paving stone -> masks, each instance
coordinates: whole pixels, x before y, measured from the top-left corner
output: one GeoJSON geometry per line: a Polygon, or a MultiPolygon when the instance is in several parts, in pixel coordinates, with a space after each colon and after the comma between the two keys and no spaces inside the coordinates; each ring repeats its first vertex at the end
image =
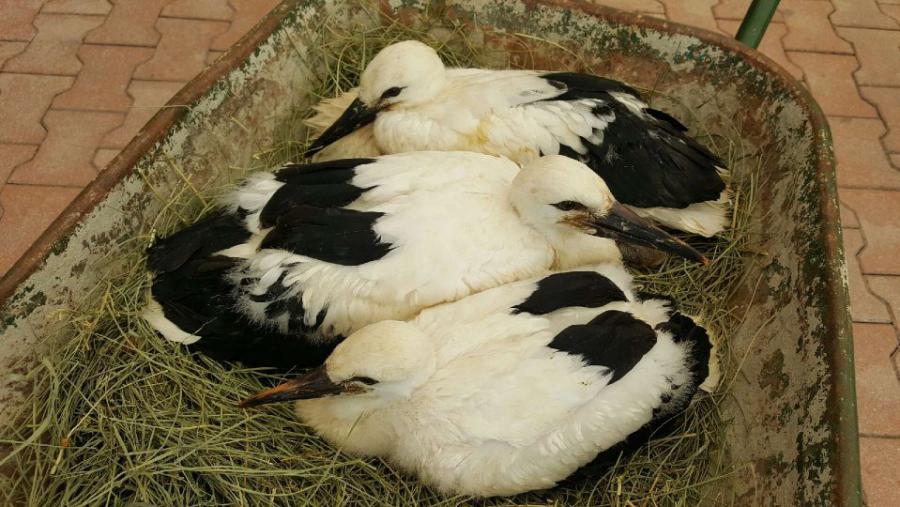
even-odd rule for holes
{"type": "Polygon", "coordinates": [[[864,246],[865,242],[859,229],[845,229],[843,233],[845,252],[845,256],[848,272],[852,320],[856,322],[879,323],[891,323],[891,316],[885,303],[868,290],[864,276],[861,271],[857,260],[857,256],[864,246]]]}
{"type": "Polygon", "coordinates": [[[790,50],[842,53],[852,54],[852,48],[848,42],[840,38],[827,18],[834,8],[828,0],[783,0],[780,5],[788,31],[783,41],[785,49],[790,50]]]}
{"type": "Polygon", "coordinates": [[[883,149],[879,139],[885,132],[884,124],[878,119],[848,118],[830,117],[829,122],[833,135],[838,186],[890,189],[900,189],[900,172],[893,168],[883,149]]]}
{"type": "MultiPolygon", "coordinates": [[[[664,14],[665,10],[661,2],[656,0],[591,0],[592,3],[627,11],[632,12],[640,11],[649,13],[664,14]]],[[[245,2],[248,0],[232,0],[232,5],[241,2],[245,2]]]]}
{"type": "Polygon", "coordinates": [[[868,275],[866,278],[870,291],[887,302],[894,320],[894,326],[900,331],[900,313],[900,277],[892,276],[868,275]]]}
{"type": "Polygon", "coordinates": [[[860,454],[862,474],[862,484],[865,494],[865,504],[869,507],[895,507],[900,504],[900,474],[897,474],[897,464],[900,459],[900,439],[865,437],[860,437],[860,454]]]}
{"type": "Polygon", "coordinates": [[[887,125],[888,133],[882,140],[885,148],[890,151],[900,151],[900,92],[897,88],[877,87],[864,87],[859,87],[861,95],[866,99],[874,103],[881,116],[887,125]]]}
{"type": "Polygon", "coordinates": [[[858,257],[864,274],[876,274],[893,275],[900,274],[900,217],[900,191],[871,190],[867,189],[840,189],[841,199],[855,211],[868,246],[858,257]]]}
{"type": "Polygon", "coordinates": [[[224,53],[225,55],[225,51],[210,51],[207,55],[206,61],[207,65],[210,65],[220,58],[224,53]]]}
{"type": "MultiPolygon", "coordinates": [[[[736,20],[741,21],[746,14],[752,0],[721,0],[719,4],[713,7],[713,12],[716,18],[721,19],[736,20]]],[[[771,21],[778,22],[784,22],[783,14],[777,9],[771,21]]]]}
{"type": "Polygon", "coordinates": [[[848,116],[876,118],[878,113],[873,106],[861,98],[852,75],[859,65],[855,57],[848,55],[797,52],[787,51],[787,57],[803,70],[808,85],[817,101],[827,115],[848,116]]]}
{"type": "MultiPolygon", "coordinates": [[[[781,43],[782,38],[786,32],[786,26],[782,23],[776,23],[772,22],[769,26],[760,44],[758,50],[773,60],[792,74],[797,80],[803,80],[803,73],[802,69],[789,60],[781,43]]],[[[734,20],[720,19],[718,25],[724,34],[731,36],[735,36],[740,25],[740,21],[734,20]]]]}
{"type": "Polygon", "coordinates": [[[97,15],[105,15],[109,13],[112,7],[108,0],[49,0],[40,11],[44,13],[92,14],[97,15]]]}
{"type": "MultiPolygon", "coordinates": [[[[227,50],[233,45],[280,2],[277,0],[229,0],[234,12],[231,24],[226,32],[218,36],[213,42],[211,49],[221,51],[227,50]]],[[[637,0],[638,6],[655,6],[659,8],[658,12],[662,12],[661,4],[653,0],[637,0]]],[[[622,4],[635,3],[629,0],[605,0],[597,3],[605,4],[618,3],[622,4]]]]}
{"type": "Polygon", "coordinates": [[[892,5],[882,4],[879,6],[882,12],[893,19],[896,23],[900,24],[900,2],[896,5],[892,5]]]}
{"type": "Polygon", "coordinates": [[[221,20],[230,21],[234,13],[227,0],[175,0],[163,9],[161,15],[165,17],[172,17],[187,18],[221,20]]]}
{"type": "Polygon", "coordinates": [[[9,72],[62,75],[76,75],[82,66],[76,55],[86,33],[103,22],[104,16],[94,16],[63,14],[40,14],[33,20],[39,31],[24,51],[6,62],[3,71],[9,72]]]}
{"type": "Polygon", "coordinates": [[[2,73],[0,77],[0,121],[3,125],[0,129],[0,142],[25,143],[40,144],[47,133],[41,123],[41,119],[55,96],[72,86],[74,78],[65,76],[51,76],[2,73]]]}
{"type": "Polygon", "coordinates": [[[861,227],[855,213],[852,209],[847,206],[844,202],[840,202],[840,210],[841,224],[844,229],[852,228],[857,229],[861,227]]]}
{"type": "Polygon", "coordinates": [[[18,54],[24,51],[27,45],[27,42],[10,41],[0,41],[0,68],[2,68],[4,63],[9,59],[18,54]]]}
{"type": "Polygon", "coordinates": [[[120,46],[84,45],[79,51],[79,57],[84,65],[72,88],[57,97],[51,106],[56,109],[66,109],[112,111],[125,111],[131,106],[132,98],[125,92],[137,65],[150,59],[154,53],[153,48],[120,46]]]}
{"type": "Polygon", "coordinates": [[[897,22],[883,14],[875,0],[831,0],[836,10],[831,14],[830,19],[831,23],[836,26],[843,26],[867,28],[894,29],[898,28],[897,22]]]}
{"type": "Polygon", "coordinates": [[[888,324],[853,323],[855,373],[860,433],[882,435],[900,435],[900,382],[897,378],[890,357],[897,345],[897,339],[894,328],[888,324]]]}
{"type": "Polygon", "coordinates": [[[692,0],[688,2],[681,0],[661,0],[665,6],[665,10],[668,19],[672,21],[702,28],[719,33],[721,32],[713,15],[712,7],[717,4],[719,0],[692,0]]]}
{"type": "Polygon", "coordinates": [[[852,28],[838,28],[838,34],[852,42],[860,63],[860,68],[855,74],[856,81],[860,85],[891,86],[900,87],[900,31],[894,31],[852,28]]]}
{"type": "Polygon", "coordinates": [[[109,163],[117,156],[120,151],[121,150],[115,149],[100,148],[95,154],[93,160],[93,165],[98,172],[104,170],[109,163]]]}
{"type": "Polygon", "coordinates": [[[40,10],[45,0],[0,0],[0,34],[0,40],[13,41],[29,41],[34,37],[36,30],[32,23],[40,10]]]}
{"type": "Polygon", "coordinates": [[[0,223],[0,236],[3,240],[0,244],[0,276],[6,273],[16,260],[22,255],[65,208],[80,192],[79,188],[49,186],[7,185],[0,192],[0,205],[5,211],[0,223]]]}
{"type": "Polygon", "coordinates": [[[106,148],[123,148],[175,93],[183,87],[185,83],[179,82],[151,81],[139,81],[135,80],[130,83],[128,90],[129,95],[135,99],[123,124],[105,136],[100,145],[106,148]]]}
{"type": "Polygon", "coordinates": [[[95,152],[105,134],[120,124],[125,116],[119,113],[49,110],[44,119],[48,134],[34,158],[17,168],[9,178],[10,183],[52,185],[84,186],[96,177],[93,161],[95,152]]]}
{"type": "Polygon", "coordinates": [[[206,56],[214,38],[228,29],[228,23],[219,21],[191,20],[170,18],[160,18],[155,26],[163,35],[153,59],[138,67],[134,75],[134,79],[153,80],[186,81],[191,79],[206,67],[206,56]]]}
{"type": "Polygon", "coordinates": [[[146,46],[155,46],[160,38],[160,34],[154,27],[161,10],[173,0],[110,0],[114,5],[104,24],[88,34],[85,41],[90,43],[101,44],[116,44],[146,46]]]}
{"type": "Polygon", "coordinates": [[[15,167],[23,163],[32,158],[38,147],[37,145],[15,144],[0,144],[0,188],[5,183],[15,167]]]}

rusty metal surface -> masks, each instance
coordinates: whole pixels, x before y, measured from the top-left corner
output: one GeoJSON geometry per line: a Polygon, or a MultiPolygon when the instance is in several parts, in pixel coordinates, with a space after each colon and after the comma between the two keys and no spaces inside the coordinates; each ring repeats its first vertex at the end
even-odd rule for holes
{"type": "MultiPolygon", "coordinates": [[[[453,16],[487,32],[484,43],[501,48],[510,42],[505,33],[529,33],[592,55],[590,69],[672,96],[672,107],[685,107],[697,114],[694,123],[723,127],[711,112],[737,120],[743,142],[771,155],[763,167],[760,204],[754,214],[753,241],[762,255],[746,266],[746,277],[733,302],[747,311],[743,324],[727,339],[746,356],[723,411],[730,420],[725,444],[731,462],[744,465],[728,484],[723,498],[742,505],[860,505],[858,447],[848,298],[829,132],[823,115],[807,91],[768,58],[732,40],[711,32],[597,6],[560,0],[537,1],[495,0],[446,2],[453,16]]],[[[0,366],[32,353],[54,311],[84,296],[105,266],[85,262],[102,255],[115,241],[144,228],[160,206],[146,196],[147,180],[158,185],[173,177],[164,162],[177,157],[195,174],[215,177],[216,167],[245,160],[252,150],[233,122],[251,126],[264,139],[275,128],[271,119],[285,113],[297,90],[307,86],[312,73],[304,67],[305,35],[322,2],[286,1],[222,59],[187,86],[169,104],[191,104],[187,108],[163,109],[97,180],[90,186],[0,283],[0,301],[7,301],[0,313],[0,366]]],[[[411,20],[426,6],[425,2],[395,1],[384,3],[386,12],[411,20]]],[[[567,66],[565,53],[534,62],[544,68],[567,66]]],[[[16,387],[0,385],[0,417],[5,394],[16,387]]]]}

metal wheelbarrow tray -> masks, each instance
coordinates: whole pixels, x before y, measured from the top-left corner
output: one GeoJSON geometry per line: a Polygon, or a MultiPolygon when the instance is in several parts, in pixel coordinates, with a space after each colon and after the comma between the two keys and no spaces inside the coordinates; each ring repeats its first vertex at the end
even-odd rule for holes
{"type": "MultiPolygon", "coordinates": [[[[717,486],[731,489],[735,503],[775,505],[860,505],[860,489],[857,430],[848,298],[829,132],[823,114],[805,89],[767,58],[737,42],[706,31],[590,5],[563,1],[496,0],[445,2],[456,17],[496,33],[484,43],[502,47],[504,31],[523,33],[578,47],[601,62],[593,70],[638,86],[660,90],[702,111],[701,103],[713,96],[722,116],[736,118],[743,143],[766,151],[770,159],[761,167],[763,183],[753,219],[754,247],[766,254],[764,262],[751,263],[736,302],[747,309],[743,324],[726,338],[746,355],[725,407],[727,455],[742,471],[717,486]]],[[[250,126],[260,139],[270,135],[312,80],[303,58],[317,49],[308,39],[317,12],[335,4],[289,0],[281,4],[225,56],[192,81],[169,102],[189,106],[164,108],[54,223],[0,283],[0,369],[40,355],[38,344],[55,312],[81,299],[103,274],[86,260],[106,255],[119,241],[133,236],[159,211],[160,203],[147,195],[147,180],[175,179],[166,159],[184,160],[198,172],[247,162],[257,146],[236,125],[250,126]]],[[[21,398],[18,385],[4,375],[0,381],[0,420],[21,398]]],[[[429,3],[406,0],[383,5],[386,12],[410,20],[429,3]]]]}

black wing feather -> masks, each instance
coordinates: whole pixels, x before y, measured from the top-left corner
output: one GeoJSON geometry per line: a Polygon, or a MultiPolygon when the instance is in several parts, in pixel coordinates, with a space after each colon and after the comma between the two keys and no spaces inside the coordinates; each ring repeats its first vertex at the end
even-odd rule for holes
{"type": "Polygon", "coordinates": [[[376,221],[385,214],[377,212],[367,212],[335,208],[319,208],[311,206],[297,206],[278,218],[277,224],[262,242],[261,248],[285,249],[295,253],[328,262],[343,265],[357,265],[377,260],[385,256],[393,246],[383,242],[373,228],[376,221]]]}
{"type": "Polygon", "coordinates": [[[552,100],[598,99],[605,105],[594,112],[599,116],[613,112],[614,118],[603,131],[601,144],[596,146],[583,137],[582,142],[589,150],[587,160],[570,147],[560,153],[583,161],[602,177],[620,202],[639,207],[659,207],[682,208],[694,203],[718,199],[725,186],[716,167],[724,167],[723,161],[686,134],[686,127],[667,113],[649,108],[642,110],[648,117],[637,115],[612,96],[613,92],[625,93],[640,98],[637,91],[617,81],[579,73],[553,73],[541,76],[559,85],[564,85],[566,91],[552,100]]]}
{"type": "Polygon", "coordinates": [[[287,164],[275,173],[276,180],[285,183],[282,187],[275,192],[264,207],[260,215],[260,224],[264,229],[273,226],[280,216],[301,205],[308,205],[322,208],[346,206],[361,196],[368,188],[357,187],[351,183],[358,166],[374,162],[374,159],[361,158],[337,160],[308,164],[287,164]]]}
{"type": "Polygon", "coordinates": [[[312,343],[301,333],[293,332],[286,334],[254,323],[235,310],[236,302],[227,275],[239,260],[219,256],[191,260],[175,270],[157,275],[152,288],[153,297],[160,305],[166,318],[186,332],[200,336],[200,340],[188,346],[193,350],[199,351],[219,361],[238,361],[249,367],[271,367],[285,370],[321,364],[339,340],[312,343]]]}
{"type": "Polygon", "coordinates": [[[175,270],[182,266],[191,259],[203,259],[218,251],[232,247],[245,242],[250,238],[251,234],[245,227],[242,215],[224,211],[220,211],[166,238],[158,240],[148,251],[147,263],[150,270],[155,273],[163,273],[175,270]]]}
{"type": "Polygon", "coordinates": [[[604,366],[613,372],[609,384],[613,383],[620,379],[632,369],[656,343],[656,333],[649,325],[626,312],[612,310],[601,313],[587,324],[570,326],[559,333],[548,346],[570,354],[581,356],[587,364],[604,366]]]}
{"type": "Polygon", "coordinates": [[[697,390],[709,373],[708,366],[711,350],[711,344],[706,330],[684,315],[674,311],[669,321],[658,325],[658,329],[669,331],[676,343],[687,343],[689,348],[687,355],[690,362],[687,366],[691,377],[684,385],[673,387],[673,391],[679,390],[678,397],[666,393],[662,405],[654,411],[651,421],[619,443],[599,453],[596,458],[572,474],[564,483],[571,485],[586,480],[593,480],[605,473],[623,457],[633,452],[652,439],[666,437],[680,428],[683,421],[683,414],[697,390]]]}
{"type": "Polygon", "coordinates": [[[567,307],[580,307],[597,308],[615,301],[627,301],[626,297],[622,290],[606,277],[594,271],[573,271],[569,272],[552,274],[540,280],[535,291],[523,302],[513,307],[514,313],[529,313],[535,315],[542,315],[567,307]]]}

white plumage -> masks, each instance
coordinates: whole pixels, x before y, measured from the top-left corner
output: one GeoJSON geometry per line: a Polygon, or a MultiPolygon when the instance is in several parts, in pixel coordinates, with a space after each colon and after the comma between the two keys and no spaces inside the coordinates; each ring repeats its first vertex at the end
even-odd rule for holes
{"type": "Polygon", "coordinates": [[[631,278],[618,266],[607,265],[553,274],[501,286],[455,302],[427,309],[409,322],[385,321],[362,328],[338,346],[321,368],[244,401],[244,406],[297,399],[296,410],[302,420],[343,451],[365,456],[380,456],[445,493],[485,496],[508,495],[551,487],[640,429],[648,434],[664,420],[683,410],[707,375],[710,346],[707,333],[688,318],[670,311],[662,300],[637,301],[631,290],[631,278]]]}
{"type": "MultiPolygon", "coordinates": [[[[465,152],[418,152],[314,166],[289,166],[274,174],[256,174],[230,196],[219,219],[227,224],[211,228],[209,220],[158,243],[151,252],[151,268],[158,274],[153,292],[165,315],[181,318],[176,327],[190,335],[201,336],[199,347],[216,347],[218,329],[230,336],[240,329],[240,319],[227,316],[236,312],[265,329],[317,344],[330,343],[368,324],[386,319],[408,319],[425,308],[553,269],[564,269],[585,264],[621,261],[613,238],[666,250],[697,260],[706,260],[687,245],[649,224],[615,202],[602,180],[583,164],[562,156],[540,158],[522,169],[507,159],[465,152]],[[230,325],[212,325],[228,317],[235,321],[230,325]]],[[[158,310],[149,312],[150,322],[169,337],[158,310]]],[[[186,341],[181,334],[170,338],[186,341]]]]}
{"type": "Polygon", "coordinates": [[[522,165],[543,155],[562,154],[586,163],[606,180],[617,199],[665,225],[705,236],[712,236],[728,225],[729,194],[720,175],[726,172],[720,160],[686,134],[684,126],[667,114],[650,108],[634,90],[619,82],[582,74],[518,70],[446,69],[434,50],[414,40],[389,45],[370,62],[361,78],[360,87],[317,107],[318,114],[308,122],[315,128],[330,125],[313,145],[310,151],[327,150],[318,155],[326,159],[428,150],[463,150],[505,156],[522,165]]]}

